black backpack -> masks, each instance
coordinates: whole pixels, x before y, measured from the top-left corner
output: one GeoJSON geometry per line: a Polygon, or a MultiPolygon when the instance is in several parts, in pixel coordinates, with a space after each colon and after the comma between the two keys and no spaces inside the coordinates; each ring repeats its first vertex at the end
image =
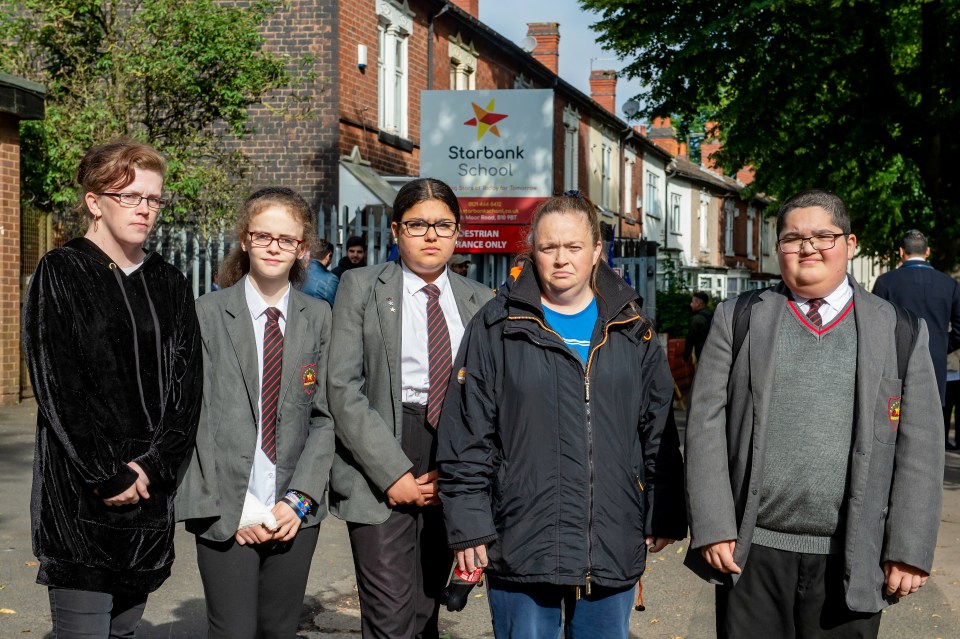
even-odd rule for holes
{"type": "MultiPolygon", "coordinates": [[[[903,380],[905,375],[910,353],[914,346],[919,330],[919,320],[917,316],[898,305],[894,305],[897,316],[895,331],[895,338],[899,379],[903,380]]],[[[733,318],[733,344],[731,370],[738,357],[749,328],[750,316],[750,308],[756,303],[760,301],[760,294],[767,289],[749,291],[738,296],[734,309],[733,318]]]]}

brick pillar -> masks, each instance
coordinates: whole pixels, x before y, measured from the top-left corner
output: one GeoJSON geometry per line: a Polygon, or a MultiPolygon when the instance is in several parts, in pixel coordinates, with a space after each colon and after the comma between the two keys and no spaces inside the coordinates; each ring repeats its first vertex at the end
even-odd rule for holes
{"type": "Polygon", "coordinates": [[[0,405],[19,403],[20,393],[20,266],[21,262],[20,241],[20,211],[19,207],[20,191],[20,152],[18,119],[0,112],[0,405]]]}
{"type": "Polygon", "coordinates": [[[559,46],[560,37],[559,30],[559,23],[551,22],[540,22],[536,23],[528,23],[528,35],[536,40],[536,46],[532,52],[533,56],[555,74],[558,74],[559,46]]]}
{"type": "Polygon", "coordinates": [[[589,78],[591,98],[612,114],[616,114],[616,92],[617,78],[616,71],[612,70],[592,70],[589,78]]]}

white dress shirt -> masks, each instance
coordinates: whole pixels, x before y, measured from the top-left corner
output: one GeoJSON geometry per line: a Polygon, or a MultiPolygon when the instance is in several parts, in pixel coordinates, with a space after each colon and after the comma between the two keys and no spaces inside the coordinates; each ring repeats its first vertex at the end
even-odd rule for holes
{"type": "MultiPolygon", "coordinates": [[[[428,297],[423,288],[428,284],[406,266],[401,264],[403,274],[401,356],[401,372],[402,402],[426,405],[429,388],[429,379],[427,303],[428,297]]],[[[440,305],[443,310],[451,341],[451,363],[457,352],[464,333],[464,328],[446,269],[438,277],[433,283],[440,289],[440,305]]]]}
{"type": "MultiPolygon", "coordinates": [[[[842,283],[832,292],[823,298],[825,303],[819,307],[819,313],[822,319],[822,325],[826,326],[838,316],[853,296],[853,288],[845,276],[842,283]]],[[[803,298],[793,293],[793,298],[794,302],[801,312],[805,314],[809,308],[809,298],[803,298]]]]}
{"type": "MultiPolygon", "coordinates": [[[[257,445],[247,491],[247,499],[253,496],[269,509],[275,505],[276,495],[276,466],[264,453],[261,446],[262,425],[258,423],[257,445]]],[[[267,317],[266,312],[269,306],[255,289],[247,275],[243,280],[247,306],[250,312],[254,330],[258,363],[258,414],[262,414],[262,400],[261,393],[263,369],[263,347],[267,317]]],[[[289,284],[282,297],[275,306],[279,310],[281,315],[278,321],[281,333],[285,333],[285,320],[287,313],[290,290],[289,284]]]]}

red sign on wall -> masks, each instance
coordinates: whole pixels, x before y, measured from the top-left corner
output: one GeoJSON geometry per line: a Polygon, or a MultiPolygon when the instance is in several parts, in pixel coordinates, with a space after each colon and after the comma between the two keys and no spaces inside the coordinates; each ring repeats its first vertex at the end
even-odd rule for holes
{"type": "Polygon", "coordinates": [[[479,225],[470,224],[461,230],[456,245],[455,251],[459,253],[518,253],[524,251],[529,226],[513,224],[479,225]]]}
{"type": "Polygon", "coordinates": [[[468,225],[495,225],[499,224],[520,225],[526,225],[531,222],[533,213],[537,206],[547,198],[533,197],[458,197],[461,208],[463,222],[468,225]]]}

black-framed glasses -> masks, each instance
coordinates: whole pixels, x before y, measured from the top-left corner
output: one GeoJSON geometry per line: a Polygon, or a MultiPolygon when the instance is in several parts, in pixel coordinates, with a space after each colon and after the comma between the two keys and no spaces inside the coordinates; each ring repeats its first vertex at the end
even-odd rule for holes
{"type": "Polygon", "coordinates": [[[251,245],[255,247],[264,248],[269,247],[275,240],[280,249],[287,252],[295,252],[303,242],[303,240],[287,237],[275,237],[267,233],[259,232],[248,232],[250,239],[251,245]]]}
{"type": "Polygon", "coordinates": [[[164,198],[143,196],[136,193],[102,192],[97,195],[116,197],[121,206],[129,208],[137,207],[143,200],[147,201],[148,208],[155,211],[165,207],[170,201],[164,198]]]}
{"type": "Polygon", "coordinates": [[[830,249],[834,247],[838,238],[847,235],[846,233],[822,233],[813,236],[805,237],[793,237],[781,239],[777,241],[777,246],[779,251],[784,254],[793,254],[801,252],[804,242],[808,242],[813,250],[821,251],[830,249]]]}
{"type": "Polygon", "coordinates": [[[459,224],[453,221],[447,220],[442,220],[435,223],[428,223],[423,220],[415,219],[401,222],[407,234],[413,237],[424,237],[432,227],[439,238],[450,238],[454,236],[458,230],[459,224]]]}

